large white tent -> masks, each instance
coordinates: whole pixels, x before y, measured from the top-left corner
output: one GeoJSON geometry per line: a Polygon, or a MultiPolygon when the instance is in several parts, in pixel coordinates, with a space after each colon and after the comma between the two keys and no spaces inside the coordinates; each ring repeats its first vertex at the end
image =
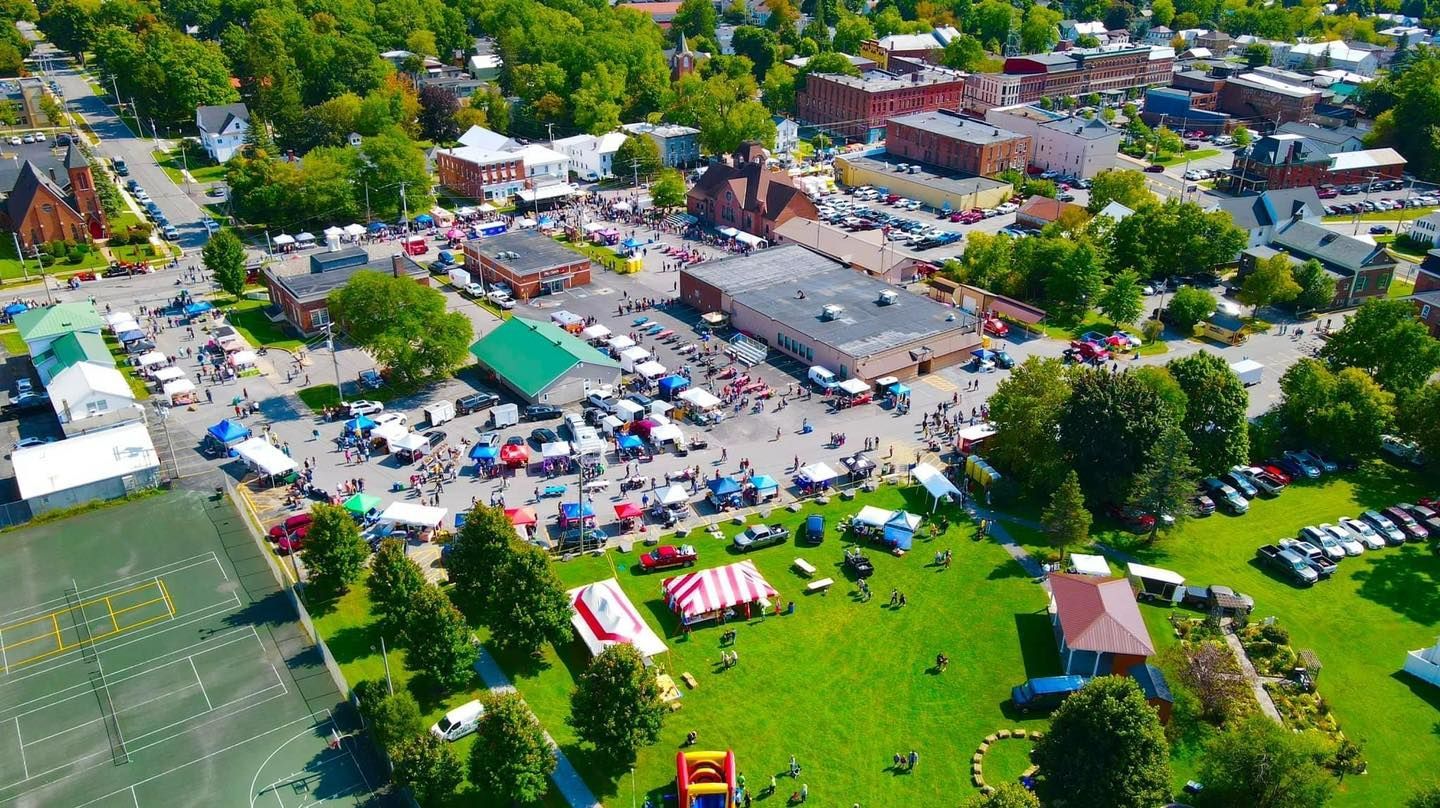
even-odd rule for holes
{"type": "Polygon", "coordinates": [[[603,324],[596,323],[585,328],[581,331],[579,335],[581,339],[590,340],[594,340],[607,337],[612,334],[611,330],[603,324]]]}
{"type": "Polygon", "coordinates": [[[947,496],[959,498],[960,491],[944,474],[930,464],[921,462],[912,469],[912,476],[923,486],[932,497],[932,514],[940,499],[947,496]]]}
{"type": "Polygon", "coordinates": [[[704,389],[693,387],[681,392],[678,397],[699,410],[710,410],[722,404],[720,399],[704,389]]]}
{"type": "Polygon", "coordinates": [[[594,655],[600,655],[608,646],[627,643],[632,645],[646,658],[668,651],[665,644],[644,620],[620,587],[615,577],[572,589],[567,592],[573,611],[571,622],[577,634],[594,655]]]}
{"type": "Polygon", "coordinates": [[[657,494],[657,498],[660,503],[667,506],[674,505],[686,502],[689,497],[689,492],[683,487],[677,484],[673,484],[657,494]]]}
{"type": "Polygon", "coordinates": [[[617,351],[622,351],[628,348],[635,346],[635,342],[629,337],[623,334],[619,334],[609,338],[606,343],[613,349],[617,351]]]}
{"type": "Polygon", "coordinates": [[[839,476],[833,469],[823,462],[819,462],[803,467],[797,474],[813,483],[816,484],[827,482],[839,476]]]}
{"type": "Polygon", "coordinates": [[[386,507],[378,517],[378,521],[409,525],[424,528],[439,528],[449,510],[442,508],[427,506],[406,502],[395,502],[386,507]]]}
{"type": "Polygon", "coordinates": [[[278,476],[295,470],[298,466],[290,457],[264,439],[252,437],[234,447],[234,452],[259,473],[270,476],[278,476]]]}
{"type": "Polygon", "coordinates": [[[651,360],[635,366],[635,371],[640,375],[648,379],[653,379],[665,375],[667,370],[661,363],[651,360]]]}

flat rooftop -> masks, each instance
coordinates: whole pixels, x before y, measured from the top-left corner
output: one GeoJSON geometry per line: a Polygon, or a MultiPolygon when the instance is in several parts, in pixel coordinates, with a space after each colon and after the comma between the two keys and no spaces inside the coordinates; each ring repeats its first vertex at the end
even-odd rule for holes
{"type": "Polygon", "coordinates": [[[865,75],[857,77],[838,74],[813,74],[829,81],[859,89],[866,92],[884,92],[901,90],[910,87],[917,87],[935,84],[964,82],[964,74],[952,71],[944,71],[933,68],[929,68],[902,76],[879,70],[868,71],[865,75]]]}
{"type": "Polygon", "coordinates": [[[389,275],[394,273],[394,260],[398,257],[407,276],[426,275],[426,269],[407,255],[400,253],[370,259],[366,263],[316,272],[310,271],[311,262],[271,265],[265,271],[298,300],[304,302],[325,298],[333,291],[343,286],[356,274],[363,271],[377,272],[389,275]]]}
{"type": "Polygon", "coordinates": [[[967,143],[981,145],[998,143],[1016,139],[1024,136],[1012,131],[1000,128],[994,125],[940,112],[934,111],[889,118],[888,121],[899,125],[906,126],[967,143]]]}
{"type": "Polygon", "coordinates": [[[584,256],[563,246],[551,238],[533,230],[521,230],[509,232],[489,238],[467,242],[466,247],[485,257],[488,262],[503,267],[513,275],[522,276],[537,275],[549,270],[588,260],[584,256]],[[496,257],[502,252],[508,256],[503,258],[496,257]]]}
{"type": "Polygon", "coordinates": [[[783,324],[819,344],[826,344],[856,358],[875,356],[953,331],[974,327],[974,318],[958,310],[897,288],[814,253],[799,245],[787,245],[702,264],[687,270],[693,277],[724,290],[736,303],[783,324]],[[842,307],[835,319],[825,319],[826,306],[842,307]],[[896,295],[895,303],[880,305],[882,292],[896,295]]]}
{"type": "Polygon", "coordinates": [[[946,193],[968,195],[1006,187],[1006,183],[983,177],[968,176],[955,172],[948,172],[929,165],[913,163],[913,159],[908,159],[884,153],[862,156],[841,155],[837,160],[844,160],[859,168],[892,173],[897,180],[921,183],[935,187],[946,193]],[[903,163],[909,165],[919,165],[919,170],[914,173],[895,172],[895,166],[903,163]]]}

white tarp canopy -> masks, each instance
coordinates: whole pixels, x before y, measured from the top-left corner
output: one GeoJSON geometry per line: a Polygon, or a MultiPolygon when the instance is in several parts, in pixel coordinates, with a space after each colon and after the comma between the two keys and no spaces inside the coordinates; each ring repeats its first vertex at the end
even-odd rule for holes
{"type": "Polygon", "coordinates": [[[391,443],[392,448],[398,450],[404,450],[414,452],[422,449],[428,445],[427,439],[418,433],[411,432],[399,438],[391,443]]]}
{"type": "Polygon", "coordinates": [[[665,418],[667,413],[674,408],[670,403],[663,400],[656,399],[651,401],[649,408],[652,417],[658,419],[665,418]]]}
{"type": "Polygon", "coordinates": [[[665,375],[667,372],[666,368],[658,362],[651,360],[638,365],[635,369],[638,374],[648,379],[656,378],[665,375]]]}
{"type": "Polygon", "coordinates": [[[164,353],[157,351],[151,351],[140,356],[138,362],[143,367],[167,363],[168,359],[164,353]]]}
{"type": "Polygon", "coordinates": [[[442,508],[427,506],[406,502],[395,502],[386,507],[378,517],[378,521],[409,525],[425,528],[439,528],[449,510],[442,508]]]}
{"type": "Polygon", "coordinates": [[[564,440],[546,443],[541,448],[541,453],[543,458],[548,459],[563,457],[569,457],[573,451],[570,442],[564,440]]]}
{"type": "Polygon", "coordinates": [[[960,490],[936,468],[927,463],[919,463],[912,470],[912,475],[927,491],[934,499],[932,510],[941,498],[947,496],[960,497],[960,490]]]}
{"type": "Polygon", "coordinates": [[[870,385],[862,379],[852,378],[840,382],[835,386],[843,392],[849,395],[856,395],[866,392],[870,390],[870,385]]]}
{"type": "Polygon", "coordinates": [[[821,483],[830,481],[839,475],[823,461],[803,467],[799,472],[799,475],[804,477],[812,483],[821,483]]]}
{"type": "Polygon", "coordinates": [[[650,438],[653,443],[660,443],[673,442],[679,445],[684,439],[683,433],[679,427],[672,423],[659,425],[650,431],[650,438]]]}
{"type": "Polygon", "coordinates": [[[1129,562],[1127,566],[1127,571],[1130,576],[1180,586],[1184,585],[1186,579],[1178,573],[1166,569],[1129,562]]]}
{"type": "Polygon", "coordinates": [[[862,525],[876,527],[881,527],[889,520],[893,513],[892,511],[868,505],[863,507],[853,518],[852,521],[862,525]]]}
{"type": "Polygon", "coordinates": [[[104,316],[106,323],[113,326],[115,323],[125,321],[134,321],[133,315],[125,311],[114,311],[104,316]]]}
{"type": "Polygon", "coordinates": [[[600,438],[598,432],[590,428],[588,432],[577,433],[577,439],[572,445],[577,456],[602,456],[608,447],[607,442],[600,438]]]}
{"type": "Polygon", "coordinates": [[[597,323],[583,329],[580,333],[580,338],[587,340],[594,340],[604,338],[609,336],[613,333],[610,329],[602,324],[597,323]]]}
{"type": "Polygon", "coordinates": [[[313,242],[317,239],[313,234],[308,232],[302,232],[296,236],[296,241],[302,243],[308,243],[313,242]]]}
{"type": "Polygon", "coordinates": [[[323,232],[323,234],[327,239],[332,238],[339,238],[345,234],[345,230],[337,226],[332,226],[327,228],[323,232]]]}
{"type": "Polygon", "coordinates": [[[611,645],[626,643],[633,645],[642,656],[651,657],[667,651],[666,645],[645,621],[622,590],[615,578],[611,578],[567,591],[573,611],[571,622],[577,634],[594,655],[598,655],[611,645]]]}
{"type": "Polygon", "coordinates": [[[132,330],[140,330],[137,322],[130,314],[123,314],[122,316],[110,321],[110,326],[112,331],[117,334],[132,330]]]}
{"type": "Polygon", "coordinates": [[[657,494],[657,500],[663,505],[669,506],[686,502],[689,497],[688,491],[683,487],[677,484],[673,484],[657,494]]]}
{"type": "Polygon", "coordinates": [[[344,234],[353,238],[357,238],[363,236],[366,231],[365,227],[356,223],[344,227],[344,234]]]}
{"type": "Polygon", "coordinates": [[[177,379],[184,378],[186,374],[183,369],[176,367],[166,367],[155,371],[154,378],[161,383],[172,381],[177,379]]]}
{"type": "Polygon", "coordinates": [[[278,246],[283,246],[290,245],[295,243],[295,238],[287,234],[282,233],[274,238],[273,243],[278,246]]]}
{"type": "Polygon", "coordinates": [[[393,447],[395,443],[404,437],[409,431],[407,427],[403,425],[398,421],[390,421],[374,428],[369,435],[373,438],[381,439],[393,447]]]}
{"type": "Polygon", "coordinates": [[[194,392],[195,386],[193,382],[182,378],[164,384],[162,390],[164,395],[172,398],[176,396],[194,392]]]}
{"type": "Polygon", "coordinates": [[[713,409],[721,404],[721,400],[717,397],[703,389],[692,387],[681,392],[678,397],[698,409],[703,410],[713,409]]]}
{"type": "Polygon", "coordinates": [[[293,460],[264,439],[252,437],[234,447],[235,453],[262,474],[273,476],[282,475],[298,468],[293,460]]]}
{"type": "Polygon", "coordinates": [[[768,246],[768,242],[764,239],[742,231],[733,234],[734,239],[751,247],[756,249],[768,246]]]}
{"type": "Polygon", "coordinates": [[[251,366],[256,364],[257,360],[257,355],[254,351],[248,350],[242,350],[232,354],[229,358],[230,364],[234,367],[251,366]]]}
{"type": "Polygon", "coordinates": [[[635,342],[626,335],[621,334],[610,337],[606,342],[613,350],[622,351],[628,348],[635,346],[635,342]]]}
{"type": "Polygon", "coordinates": [[[1091,554],[1071,553],[1071,566],[1077,574],[1108,577],[1112,574],[1108,564],[1103,556],[1091,554]]]}

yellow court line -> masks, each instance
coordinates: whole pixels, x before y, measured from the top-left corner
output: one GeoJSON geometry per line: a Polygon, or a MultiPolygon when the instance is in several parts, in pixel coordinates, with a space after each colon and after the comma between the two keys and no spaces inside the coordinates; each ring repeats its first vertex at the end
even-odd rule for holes
{"type": "Polygon", "coordinates": [[[120,630],[117,617],[110,602],[110,599],[107,595],[104,599],[108,614],[111,619],[115,632],[120,630]]]}
{"type": "Polygon", "coordinates": [[[53,613],[51,615],[54,627],[54,634],[59,650],[63,650],[65,646],[61,634],[58,618],[58,614],[53,613]]]}
{"type": "MultiPolygon", "coordinates": [[[[65,614],[88,606],[101,604],[106,598],[97,598],[45,614],[0,626],[0,631],[6,631],[39,622],[57,615],[65,614]]],[[[148,589],[156,588],[157,582],[153,580],[126,590],[113,593],[105,597],[114,598],[148,589]]]]}
{"type": "Polygon", "coordinates": [[[172,617],[176,614],[173,602],[168,593],[168,587],[164,584],[163,580],[157,577],[155,581],[159,587],[163,598],[167,607],[168,616],[172,617]]]}
{"type": "MultiPolygon", "coordinates": [[[[174,608],[161,584],[162,597],[154,598],[117,610],[106,603],[114,628],[91,636],[92,643],[162,620],[174,617],[174,608]],[[158,603],[164,603],[166,607],[166,614],[147,618],[131,624],[121,625],[117,619],[126,613],[147,607],[158,603]]],[[[26,644],[53,639],[58,644],[56,649],[22,659],[11,668],[16,667],[43,659],[74,648],[75,644],[66,645],[58,618],[62,615],[76,610],[68,609],[46,615],[52,620],[53,630],[44,634],[10,642],[0,646],[7,655],[26,644]]],[[[99,602],[106,602],[103,597],[99,602]]]]}
{"type": "MultiPolygon", "coordinates": [[[[18,662],[11,662],[10,667],[12,672],[21,667],[47,659],[65,651],[72,649],[75,646],[66,646],[62,647],[40,654],[22,659],[18,662]]],[[[167,616],[158,616],[135,623],[118,632],[108,632],[93,638],[97,640],[106,638],[137,629],[152,623],[167,619],[167,616]]]]}

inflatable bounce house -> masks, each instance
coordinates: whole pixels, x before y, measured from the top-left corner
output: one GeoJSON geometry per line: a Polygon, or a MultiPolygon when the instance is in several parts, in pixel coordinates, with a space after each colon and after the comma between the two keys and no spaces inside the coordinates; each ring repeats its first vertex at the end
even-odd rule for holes
{"type": "Polygon", "coordinates": [[[733,805],[736,786],[736,769],[734,753],[728,750],[724,752],[712,751],[678,752],[676,760],[677,769],[678,805],[682,808],[728,808],[733,805]]]}

